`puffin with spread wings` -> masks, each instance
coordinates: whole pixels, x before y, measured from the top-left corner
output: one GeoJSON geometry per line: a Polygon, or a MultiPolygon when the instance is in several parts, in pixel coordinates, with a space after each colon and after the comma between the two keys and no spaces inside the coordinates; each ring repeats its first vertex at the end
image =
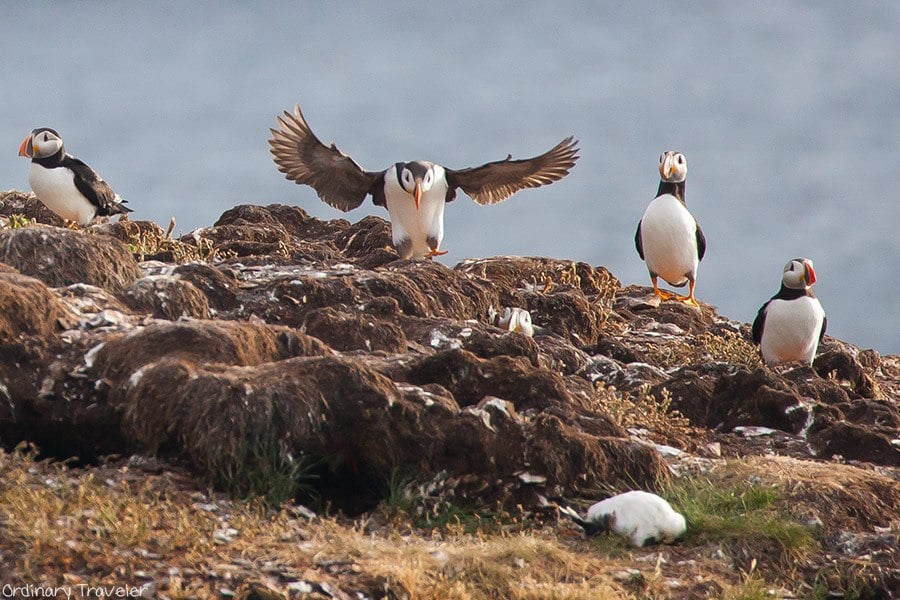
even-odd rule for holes
{"type": "Polygon", "coordinates": [[[511,157],[475,167],[455,170],[427,161],[399,162],[382,171],[367,171],[333,144],[325,146],[312,131],[297,104],[293,113],[286,112],[278,117],[279,129],[271,129],[272,137],[269,142],[278,170],[297,183],[311,186],[322,200],[333,207],[346,212],[360,206],[367,195],[372,195],[374,204],[388,208],[392,228],[392,240],[401,258],[430,258],[447,253],[439,248],[443,237],[443,217],[445,204],[453,200],[459,187],[480,205],[499,203],[522,189],[539,187],[556,181],[568,174],[578,158],[577,140],[570,136],[545,153],[529,159],[515,160],[511,157]]]}

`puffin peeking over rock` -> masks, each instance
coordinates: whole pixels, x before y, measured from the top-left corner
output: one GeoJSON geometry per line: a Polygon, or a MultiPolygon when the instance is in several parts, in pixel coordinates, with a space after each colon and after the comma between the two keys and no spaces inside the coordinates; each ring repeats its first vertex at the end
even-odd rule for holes
{"type": "Polygon", "coordinates": [[[635,242],[638,254],[645,262],[649,271],[655,294],[663,300],[675,299],[698,307],[694,294],[698,265],[705,255],[706,241],[700,226],[685,205],[685,182],[687,170],[687,162],[684,154],[669,150],[660,156],[659,169],[661,179],[656,198],[649,204],[637,227],[635,242]],[[658,289],[659,276],[676,288],[689,284],[689,295],[681,296],[658,289]]]}
{"type": "Polygon", "coordinates": [[[631,491],[617,495],[594,504],[588,509],[586,518],[582,519],[575,511],[568,507],[562,507],[563,512],[590,535],[606,531],[610,531],[627,538],[633,546],[640,547],[650,543],[672,543],[686,531],[686,522],[684,516],[676,512],[666,500],[655,494],[642,491],[631,491]]]}
{"type": "Polygon", "coordinates": [[[505,307],[502,313],[497,314],[496,321],[497,326],[508,331],[519,332],[529,337],[533,337],[536,330],[532,322],[530,312],[525,309],[514,307],[505,307]]]}
{"type": "Polygon", "coordinates": [[[90,167],[65,151],[62,139],[55,130],[48,128],[33,129],[20,146],[18,154],[32,159],[28,177],[30,186],[38,199],[52,211],[65,220],[86,226],[97,216],[110,216],[116,214],[125,214],[132,211],[124,205],[125,201],[90,167]]]}
{"type": "Polygon", "coordinates": [[[812,259],[797,258],[788,262],[784,268],[780,290],[760,308],[752,326],[752,336],[755,343],[759,345],[763,361],[770,366],[793,362],[797,362],[812,365],[818,346],[826,331],[827,321],[824,311],[811,286],[817,281],[812,259]]]}
{"type": "Polygon", "coordinates": [[[453,200],[459,187],[480,205],[499,203],[522,189],[542,186],[556,181],[568,174],[578,158],[577,142],[570,136],[544,154],[524,160],[505,159],[475,167],[455,170],[425,161],[399,162],[383,171],[367,171],[333,144],[326,146],[314,135],[297,104],[293,114],[285,111],[283,117],[278,117],[280,129],[271,129],[272,137],[269,142],[278,170],[297,183],[310,185],[324,202],[344,212],[359,207],[367,195],[372,195],[374,204],[386,207],[390,217],[393,242],[401,258],[430,258],[447,253],[439,248],[444,235],[443,218],[445,204],[453,200]]]}

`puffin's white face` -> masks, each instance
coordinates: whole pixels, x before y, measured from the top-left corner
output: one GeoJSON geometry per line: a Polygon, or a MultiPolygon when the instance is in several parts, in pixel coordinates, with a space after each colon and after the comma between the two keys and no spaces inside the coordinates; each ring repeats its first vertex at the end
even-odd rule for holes
{"type": "Polygon", "coordinates": [[[414,161],[406,163],[398,163],[397,167],[398,179],[401,185],[406,192],[412,195],[418,211],[420,201],[422,194],[429,191],[435,183],[435,170],[433,164],[425,161],[414,161]]]}
{"type": "Polygon", "coordinates": [[[509,331],[519,332],[531,337],[535,334],[530,314],[527,310],[515,307],[506,307],[503,313],[498,319],[498,326],[509,331]]]}
{"type": "Polygon", "coordinates": [[[497,326],[504,329],[512,330],[512,325],[511,321],[513,314],[513,307],[505,307],[503,313],[497,317],[497,326]]]}
{"type": "Polygon", "coordinates": [[[59,135],[55,130],[47,128],[39,128],[33,130],[29,135],[22,143],[19,150],[19,155],[35,158],[45,158],[56,154],[63,146],[63,142],[59,135]]]}
{"type": "Polygon", "coordinates": [[[521,310],[518,315],[518,325],[516,330],[530,337],[534,335],[534,330],[530,314],[527,310],[521,310]]]}
{"type": "Polygon", "coordinates": [[[667,151],[660,156],[659,167],[660,176],[663,181],[671,183],[679,183],[685,181],[687,172],[687,164],[686,157],[682,153],[674,151],[667,151]]]}
{"type": "Polygon", "coordinates": [[[803,289],[813,285],[816,281],[816,275],[813,266],[813,260],[802,258],[798,258],[790,261],[785,265],[782,280],[784,285],[789,288],[796,289],[803,289]]]}

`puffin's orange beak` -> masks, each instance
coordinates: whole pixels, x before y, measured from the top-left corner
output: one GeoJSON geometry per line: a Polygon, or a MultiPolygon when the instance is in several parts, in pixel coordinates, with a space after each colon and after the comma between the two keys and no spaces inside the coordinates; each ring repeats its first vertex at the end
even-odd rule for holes
{"type": "Polygon", "coordinates": [[[816,281],[816,277],[815,272],[811,264],[807,262],[805,265],[807,283],[807,287],[813,285],[816,281]]]}
{"type": "Polygon", "coordinates": [[[18,153],[19,156],[29,157],[33,156],[32,142],[33,134],[29,134],[23,141],[19,148],[18,153]]]}
{"type": "Polygon", "coordinates": [[[420,206],[420,201],[422,193],[421,186],[421,180],[417,179],[415,184],[414,195],[414,199],[417,212],[420,206]]]}

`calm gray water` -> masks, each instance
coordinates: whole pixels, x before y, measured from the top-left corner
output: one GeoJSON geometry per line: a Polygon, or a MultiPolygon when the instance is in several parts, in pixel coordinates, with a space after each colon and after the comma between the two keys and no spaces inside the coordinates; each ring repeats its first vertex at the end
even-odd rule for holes
{"type": "MultiPolygon", "coordinates": [[[[504,205],[480,207],[462,196],[447,209],[444,262],[498,254],[545,255],[605,265],[625,283],[650,283],[633,246],[634,227],[658,186],[657,159],[662,150],[679,149],[688,156],[687,203],[704,227],[710,248],[699,272],[697,294],[729,317],[749,321],[778,287],[783,263],[797,255],[813,258],[819,279],[816,289],[829,317],[829,332],[861,346],[900,354],[900,311],[895,297],[900,273],[899,208],[895,193],[900,160],[900,2],[784,1],[765,6],[734,2],[664,3],[637,1],[622,7],[572,1],[504,4],[385,2],[356,5],[342,2],[260,3],[1,3],[6,25],[0,44],[3,102],[0,188],[27,188],[27,162],[15,155],[19,143],[33,126],[51,126],[60,130],[70,151],[92,165],[130,202],[136,216],[165,224],[174,214],[181,232],[212,223],[224,210],[239,203],[291,203],[327,219],[341,216],[305,188],[284,180],[270,161],[266,141],[276,113],[300,101],[315,132],[373,171],[400,160],[427,159],[457,168],[543,152],[569,133],[581,139],[582,158],[569,177],[549,187],[522,192],[504,205]]],[[[382,213],[369,203],[349,218],[382,213]]]]}

